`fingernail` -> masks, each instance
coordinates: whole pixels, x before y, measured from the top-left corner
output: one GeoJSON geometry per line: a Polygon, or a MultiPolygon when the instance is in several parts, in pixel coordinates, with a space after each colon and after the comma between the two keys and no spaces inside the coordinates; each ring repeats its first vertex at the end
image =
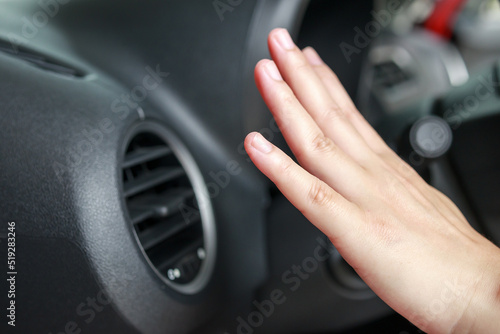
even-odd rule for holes
{"type": "Polygon", "coordinates": [[[322,59],[320,57],[315,50],[311,47],[308,47],[304,49],[303,52],[306,57],[306,58],[311,65],[322,65],[323,63],[322,59]]]}
{"type": "Polygon", "coordinates": [[[276,38],[281,47],[285,49],[286,50],[292,50],[295,46],[295,45],[290,35],[286,29],[281,29],[276,33],[276,38]]]}
{"type": "Polygon", "coordinates": [[[282,81],[283,79],[276,65],[273,61],[270,61],[265,64],[265,68],[268,75],[273,79],[278,81],[282,81]]]}
{"type": "Polygon", "coordinates": [[[266,154],[272,151],[272,146],[260,133],[256,133],[253,138],[251,143],[254,148],[261,152],[266,154]]]}

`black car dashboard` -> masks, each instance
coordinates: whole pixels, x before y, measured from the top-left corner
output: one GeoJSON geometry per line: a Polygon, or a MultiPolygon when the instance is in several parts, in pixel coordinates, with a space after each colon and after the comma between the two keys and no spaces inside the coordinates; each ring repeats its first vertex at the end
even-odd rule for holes
{"type": "MultiPolygon", "coordinates": [[[[384,95],[370,81],[381,62],[370,62],[374,54],[368,45],[346,61],[342,42],[356,40],[357,29],[372,21],[373,1],[348,2],[283,0],[143,1],[48,0],[44,1],[3,1],[0,5],[0,181],[0,241],[2,270],[9,280],[1,283],[3,318],[1,326],[9,333],[343,333],[395,314],[358,277],[329,242],[253,167],[242,147],[243,138],[250,130],[258,130],[286,150],[284,141],[253,83],[253,67],[259,59],[267,57],[266,35],[274,26],[289,28],[300,46],[312,45],[318,49],[372,121],[392,141],[413,118],[381,117],[395,93],[384,95]]],[[[465,187],[484,189],[439,176],[440,167],[434,166],[433,180],[454,194],[471,221],[490,221],[499,212],[490,201],[487,218],[480,215],[474,198],[463,195],[465,187]]],[[[417,114],[430,107],[416,92],[417,99],[390,105],[417,114]]],[[[448,79],[433,79],[435,96],[425,91],[430,102],[453,86],[448,79]]],[[[466,169],[461,175],[478,172],[461,161],[473,153],[455,149],[453,159],[466,169]]],[[[471,56],[475,47],[467,45],[466,69],[486,60],[471,56]]],[[[374,46],[393,47],[398,37],[377,38],[374,46]]],[[[406,40],[413,55],[421,54],[421,41],[406,40]]],[[[489,171],[496,170],[498,154],[490,159],[489,171]]],[[[464,126],[464,142],[474,135],[464,126]]],[[[498,224],[490,229],[491,236],[498,232],[498,224]]],[[[398,323],[398,331],[408,325],[398,323]]]]}

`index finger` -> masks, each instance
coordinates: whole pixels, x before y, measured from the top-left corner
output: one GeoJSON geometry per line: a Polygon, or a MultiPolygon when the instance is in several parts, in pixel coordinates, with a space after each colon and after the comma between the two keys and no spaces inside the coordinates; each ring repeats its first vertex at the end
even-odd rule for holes
{"type": "Polygon", "coordinates": [[[338,248],[342,246],[355,238],[354,233],[359,230],[362,222],[360,209],[322,181],[309,173],[297,164],[278,148],[271,144],[260,133],[250,133],[246,138],[244,144],[247,152],[254,163],[279,189],[292,204],[311,222],[335,243],[338,248]]]}

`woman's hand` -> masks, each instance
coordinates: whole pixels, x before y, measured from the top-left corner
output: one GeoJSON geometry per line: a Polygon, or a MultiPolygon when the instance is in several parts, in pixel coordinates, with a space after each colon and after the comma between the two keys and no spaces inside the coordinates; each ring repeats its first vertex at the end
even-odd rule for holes
{"type": "Polygon", "coordinates": [[[326,234],[345,259],[380,298],[395,310],[426,332],[436,333],[463,332],[489,333],[498,332],[500,325],[500,250],[472,228],[456,206],[445,196],[429,185],[391,150],[360,114],[335,75],[322,61],[312,47],[301,50],[296,47],[286,30],[277,28],[269,34],[268,42],[272,60],[260,60],[255,69],[256,83],[300,166],[257,133],[248,134],[244,145],[253,162],[310,221],[326,234]]]}

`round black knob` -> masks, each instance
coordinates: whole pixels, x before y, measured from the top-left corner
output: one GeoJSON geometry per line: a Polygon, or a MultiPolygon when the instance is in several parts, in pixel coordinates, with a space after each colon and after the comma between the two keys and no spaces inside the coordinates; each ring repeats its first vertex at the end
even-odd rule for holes
{"type": "Polygon", "coordinates": [[[412,125],[409,136],[410,144],[413,150],[420,156],[427,159],[434,159],[443,156],[449,149],[451,145],[453,136],[451,129],[447,122],[441,118],[434,116],[428,116],[420,119],[412,125]]]}

